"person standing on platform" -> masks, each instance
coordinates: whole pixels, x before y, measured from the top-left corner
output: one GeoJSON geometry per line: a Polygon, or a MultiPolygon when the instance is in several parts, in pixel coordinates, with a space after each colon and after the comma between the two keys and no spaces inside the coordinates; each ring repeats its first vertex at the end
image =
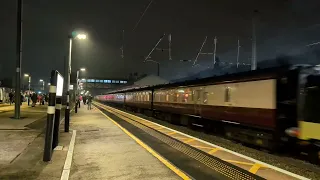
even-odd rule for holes
{"type": "Polygon", "coordinates": [[[86,100],[87,100],[86,96],[83,96],[83,102],[85,106],[86,104],[86,100]]]}
{"type": "Polygon", "coordinates": [[[24,96],[22,92],[20,94],[21,97],[20,102],[20,107],[24,101],[24,96]]]}
{"type": "Polygon", "coordinates": [[[92,98],[90,94],[88,97],[88,110],[89,110],[93,109],[91,107],[92,102],[92,98]]]}
{"type": "Polygon", "coordinates": [[[37,101],[37,97],[36,93],[33,93],[31,97],[32,101],[32,107],[35,107],[37,101]]]}
{"type": "Polygon", "coordinates": [[[13,98],[14,96],[12,90],[9,94],[9,96],[10,106],[13,102],[13,98]]]}
{"type": "Polygon", "coordinates": [[[78,105],[80,109],[81,99],[82,101],[82,96],[80,95],[78,95],[78,105]]]}

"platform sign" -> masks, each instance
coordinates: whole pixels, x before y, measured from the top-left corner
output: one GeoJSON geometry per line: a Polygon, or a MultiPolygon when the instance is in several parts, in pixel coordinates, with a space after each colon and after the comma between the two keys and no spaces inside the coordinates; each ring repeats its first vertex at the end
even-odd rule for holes
{"type": "Polygon", "coordinates": [[[64,79],[60,73],[57,73],[57,85],[56,96],[61,97],[63,94],[63,89],[64,79]]]}

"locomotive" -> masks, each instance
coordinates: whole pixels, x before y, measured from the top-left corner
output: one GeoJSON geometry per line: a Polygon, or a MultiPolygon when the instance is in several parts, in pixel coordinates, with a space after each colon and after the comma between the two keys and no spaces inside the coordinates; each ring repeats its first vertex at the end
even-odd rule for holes
{"type": "Polygon", "coordinates": [[[176,83],[160,85],[149,87],[112,92],[105,95],[95,96],[98,101],[111,105],[124,107],[128,109],[159,117],[172,123],[184,125],[191,127],[197,126],[202,127],[208,132],[220,133],[228,138],[269,149],[276,149],[288,144],[297,144],[307,151],[312,160],[320,160],[320,106],[317,105],[320,101],[320,67],[308,65],[295,65],[270,68],[224,75],[176,83]]]}

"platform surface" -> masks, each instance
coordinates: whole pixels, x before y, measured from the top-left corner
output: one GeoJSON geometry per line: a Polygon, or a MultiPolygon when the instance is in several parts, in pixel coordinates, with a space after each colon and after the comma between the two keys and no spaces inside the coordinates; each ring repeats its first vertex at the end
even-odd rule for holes
{"type": "Polygon", "coordinates": [[[69,179],[115,179],[119,180],[132,179],[182,179],[178,176],[144,148],[137,143],[129,136],[111,121],[106,118],[100,111],[95,108],[91,110],[87,110],[86,106],[82,106],[72,118],[71,129],[76,131],[75,145],[73,155],[69,179]]]}

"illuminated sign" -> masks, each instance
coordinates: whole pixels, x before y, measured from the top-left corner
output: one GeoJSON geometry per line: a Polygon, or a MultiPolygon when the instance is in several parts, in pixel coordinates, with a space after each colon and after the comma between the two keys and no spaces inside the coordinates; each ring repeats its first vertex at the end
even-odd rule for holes
{"type": "Polygon", "coordinates": [[[62,96],[63,94],[63,89],[64,79],[58,72],[57,74],[57,85],[56,96],[62,96]]]}
{"type": "Polygon", "coordinates": [[[73,90],[73,85],[70,85],[69,88],[69,90],[73,90]]]}

